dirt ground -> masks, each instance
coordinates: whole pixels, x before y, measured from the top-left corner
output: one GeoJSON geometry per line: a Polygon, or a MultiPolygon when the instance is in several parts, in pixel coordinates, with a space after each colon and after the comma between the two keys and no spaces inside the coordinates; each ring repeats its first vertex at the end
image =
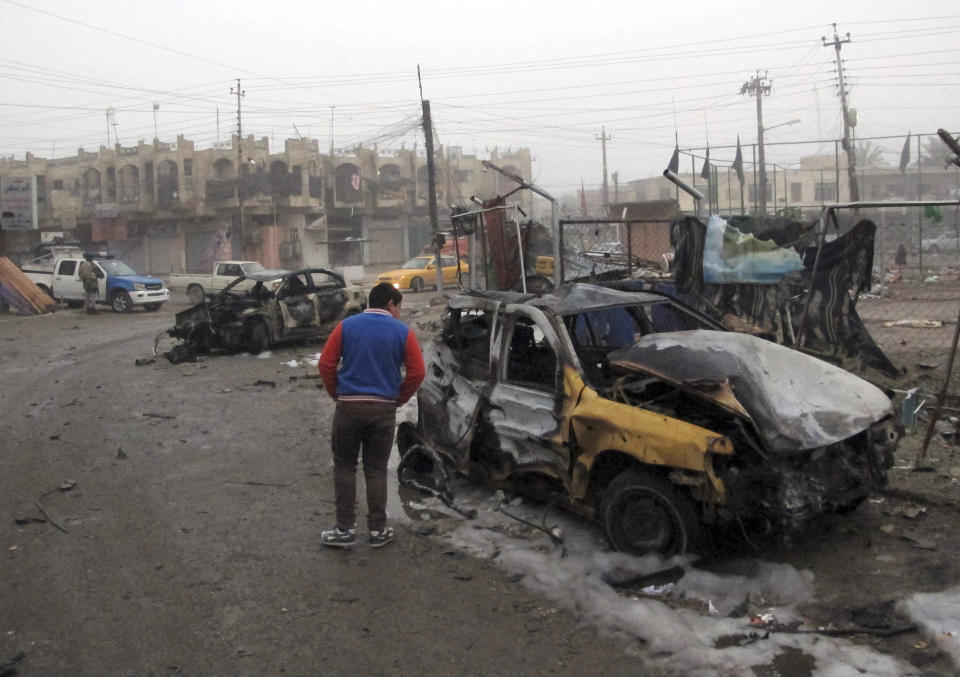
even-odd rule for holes
{"type": "MultiPolygon", "coordinates": [[[[154,313],[88,315],[64,308],[51,316],[0,315],[0,560],[0,675],[7,663],[21,675],[528,674],[534,675],[639,674],[643,664],[634,644],[532,594],[493,563],[462,556],[440,538],[402,530],[397,542],[382,550],[328,551],[319,546],[319,532],[333,523],[329,435],[332,406],[317,388],[312,369],[282,364],[320,350],[318,343],[273,350],[272,359],[223,355],[176,366],[161,358],[138,367],[136,360],[151,357],[154,336],[173,324],[173,313],[186,306],[175,302],[154,313]]],[[[763,557],[815,572],[816,600],[801,609],[813,625],[848,629],[870,615],[876,628],[897,628],[907,623],[885,604],[916,592],[937,592],[960,582],[960,544],[953,534],[960,514],[960,449],[936,437],[921,473],[912,469],[920,435],[905,438],[888,489],[850,514],[828,522],[806,541],[765,553],[763,557]]],[[[916,631],[893,635],[861,634],[851,638],[904,659],[923,675],[956,675],[951,661],[916,631]]],[[[408,296],[406,320],[424,340],[432,335],[439,312],[427,293],[408,296]]],[[[755,674],[811,674],[772,666],[755,674]]]]}

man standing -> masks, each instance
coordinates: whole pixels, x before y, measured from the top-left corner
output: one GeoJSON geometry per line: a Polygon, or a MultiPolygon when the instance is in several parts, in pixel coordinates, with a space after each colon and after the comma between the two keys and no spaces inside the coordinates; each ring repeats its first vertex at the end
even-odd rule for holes
{"type": "Polygon", "coordinates": [[[96,312],[95,304],[98,294],[98,278],[96,273],[97,269],[93,262],[93,254],[87,253],[83,255],[85,260],[79,266],[78,275],[83,285],[86,313],[91,314],[96,312]]]}
{"type": "Polygon", "coordinates": [[[396,530],[386,525],[387,479],[387,463],[394,439],[397,407],[410,399],[424,378],[425,370],[421,350],[413,332],[399,318],[403,295],[388,283],[380,283],[371,290],[368,299],[369,306],[363,313],[347,318],[337,325],[324,346],[318,365],[320,376],[329,395],[336,400],[331,439],[334,462],[334,487],[337,525],[320,535],[323,546],[351,548],[356,542],[356,470],[361,447],[367,498],[370,547],[382,547],[394,539],[396,530]]]}

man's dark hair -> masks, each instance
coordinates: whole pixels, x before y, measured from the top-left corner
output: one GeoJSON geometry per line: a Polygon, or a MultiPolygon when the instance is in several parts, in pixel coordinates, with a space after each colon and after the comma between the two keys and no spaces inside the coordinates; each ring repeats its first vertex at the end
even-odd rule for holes
{"type": "Polygon", "coordinates": [[[368,296],[368,303],[371,308],[385,309],[391,300],[397,305],[401,305],[403,298],[401,292],[396,289],[390,283],[382,282],[373,287],[368,296]]]}

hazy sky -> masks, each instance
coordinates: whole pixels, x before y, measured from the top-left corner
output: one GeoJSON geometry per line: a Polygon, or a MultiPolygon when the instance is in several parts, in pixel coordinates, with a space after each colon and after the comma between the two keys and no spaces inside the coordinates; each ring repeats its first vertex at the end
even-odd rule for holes
{"type": "MultiPolygon", "coordinates": [[[[244,132],[271,138],[271,150],[281,150],[286,137],[313,136],[328,148],[331,126],[336,147],[378,143],[380,148],[423,145],[416,71],[419,64],[441,142],[484,155],[495,147],[530,147],[534,155],[534,180],[559,194],[580,186],[598,187],[602,180],[600,132],[605,125],[608,136],[608,168],[624,181],[660,173],[670,158],[676,130],[682,148],[756,142],[756,101],[739,90],[759,69],[773,84],[763,103],[764,127],[801,120],[766,132],[766,142],[826,141],[795,146],[768,146],[767,161],[788,166],[817,151],[833,153],[833,140],[843,135],[833,50],[820,40],[832,41],[834,21],[841,38],[851,34],[842,51],[851,105],[858,111],[857,138],[896,136],[873,141],[896,166],[904,134],[960,128],[960,5],[955,0],[758,2],[735,0],[714,3],[592,2],[335,2],[166,0],[139,2],[48,0],[0,0],[0,155],[60,157],[107,143],[107,108],[115,109],[109,136],[126,146],[154,138],[154,101],[159,139],[170,142],[181,133],[204,149],[236,130],[236,100],[229,91],[241,77],[244,132]]],[[[710,156],[722,166],[732,160],[735,150],[716,148],[710,156]]]]}

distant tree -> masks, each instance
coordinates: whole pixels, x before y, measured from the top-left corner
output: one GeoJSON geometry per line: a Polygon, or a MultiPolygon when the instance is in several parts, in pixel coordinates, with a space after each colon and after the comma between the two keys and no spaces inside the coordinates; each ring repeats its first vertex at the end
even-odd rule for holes
{"type": "Polygon", "coordinates": [[[856,142],[856,158],[859,165],[865,167],[878,167],[890,165],[884,155],[884,151],[879,147],[868,141],[856,142]]]}
{"type": "Polygon", "coordinates": [[[951,152],[944,142],[937,136],[932,135],[923,137],[922,142],[923,150],[920,161],[923,167],[938,167],[942,169],[944,165],[946,156],[951,155],[951,152]]]}

